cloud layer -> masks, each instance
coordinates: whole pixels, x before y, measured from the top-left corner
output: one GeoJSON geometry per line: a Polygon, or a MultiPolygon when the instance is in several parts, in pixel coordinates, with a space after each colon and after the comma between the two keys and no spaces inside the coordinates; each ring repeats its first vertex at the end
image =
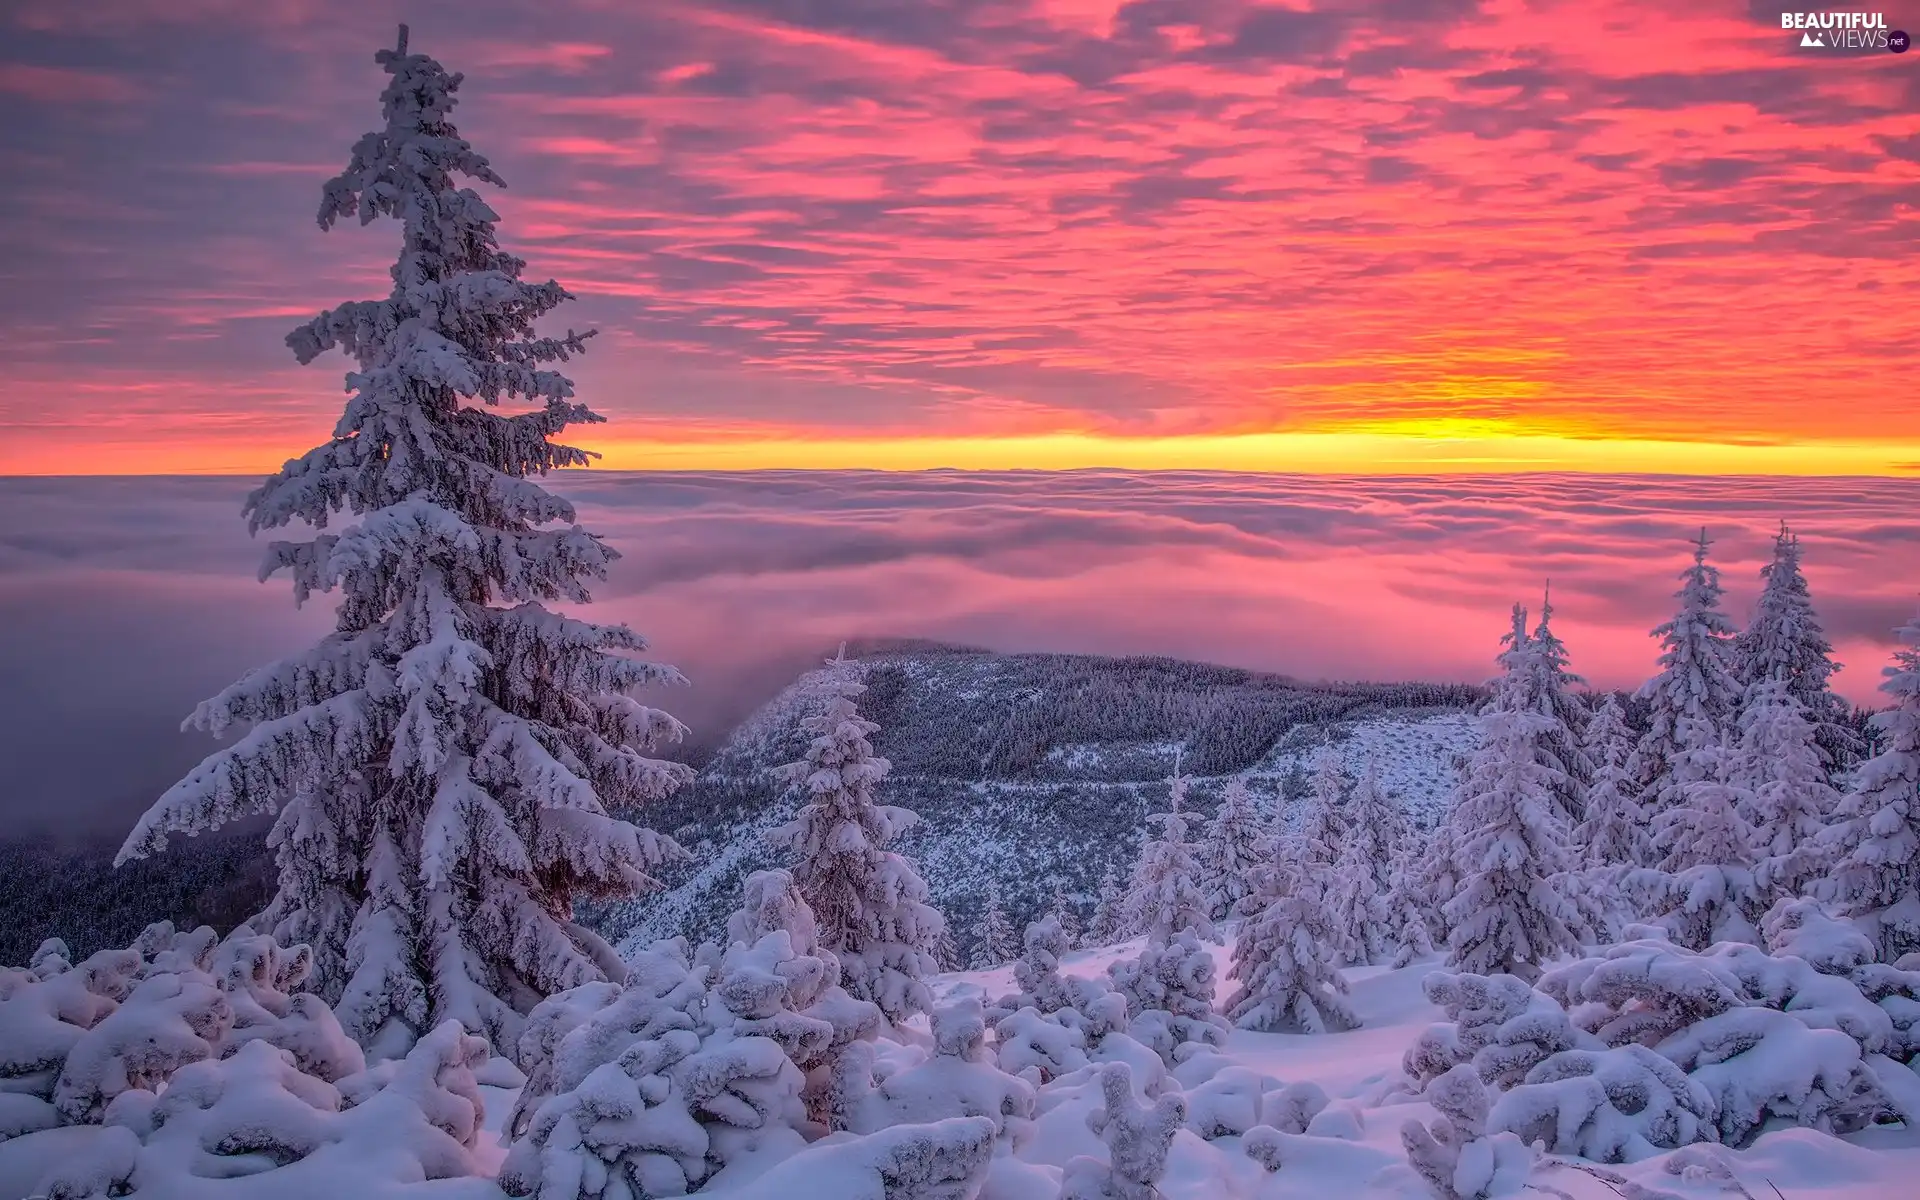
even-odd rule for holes
{"type": "MultiPolygon", "coordinates": [[[[1074,430],[1114,437],[1283,430],[1515,433],[1771,443],[1823,437],[1920,445],[1920,410],[1908,402],[1920,346],[1910,315],[1920,283],[1919,55],[1803,50],[1758,0],[1593,5],[1565,0],[1130,0],[661,0],[645,4],[475,2],[29,0],[10,6],[0,66],[0,197],[11,286],[0,292],[0,340],[13,371],[0,405],[0,470],[259,468],[324,435],[338,402],[333,375],[288,364],[279,333],[320,306],[383,290],[391,233],[312,229],[318,186],[377,117],[373,51],[405,7],[416,43],[469,75],[461,125],[514,185],[498,202],[509,244],[584,297],[572,319],[602,326],[582,389],[616,419],[611,446],[637,463],[642,440],[788,439],[796,465],[820,438],[1005,436],[1074,430]]],[[[1920,27],[1920,8],[1889,7],[1889,22],[1920,27]]]]}
{"type": "MultiPolygon", "coordinates": [[[[865,473],[571,474],[558,485],[625,556],[597,595],[596,616],[629,621],[694,680],[667,703],[710,739],[841,639],[870,635],[938,637],[1001,649],[1177,655],[1316,678],[1483,680],[1514,600],[1536,607],[1546,581],[1575,666],[1599,686],[1630,686],[1650,673],[1656,649],[1646,632],[1667,615],[1693,532],[1708,527],[1735,617],[1744,619],[1780,518],[1800,532],[1816,602],[1843,660],[1842,692],[1870,702],[1896,628],[1920,604],[1920,484],[1909,482],[1574,477],[1345,479],[1186,473],[865,473]]],[[[0,756],[12,773],[3,819],[12,825],[125,821],[209,748],[202,737],[173,732],[192,704],[251,667],[294,650],[328,625],[329,604],[293,611],[283,582],[253,583],[259,553],[236,516],[244,480],[0,480],[0,504],[10,515],[0,545],[0,677],[13,681],[0,702],[0,756]]]]}

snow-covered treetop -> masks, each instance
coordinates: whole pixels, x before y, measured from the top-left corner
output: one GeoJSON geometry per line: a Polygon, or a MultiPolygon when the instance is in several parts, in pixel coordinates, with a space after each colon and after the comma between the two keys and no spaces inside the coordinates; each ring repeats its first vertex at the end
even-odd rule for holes
{"type": "MultiPolygon", "coordinates": [[[[549,366],[582,351],[587,333],[537,336],[533,323],[572,297],[556,282],[523,282],[524,261],[499,248],[494,209],[456,177],[505,186],[486,159],[461,137],[450,119],[462,78],[424,54],[407,53],[404,35],[399,48],[375,56],[391,78],[382,96],[385,127],[360,139],[345,170],[326,185],[318,217],[322,229],[353,215],[364,225],[383,215],[402,222],[402,251],[391,272],[395,288],[384,300],[349,302],[322,314],[287,335],[287,343],[302,364],[337,346],[360,364],[346,379],[351,398],[330,442],[291,462],[247,499],[246,512],[255,531],[299,519],[321,528],[341,508],[366,511],[407,501],[448,510],[469,524],[524,532],[524,525],[573,520],[573,508],[525,479],[553,468],[587,465],[589,453],[548,441],[570,424],[602,420],[574,398],[572,381],[549,366]],[[463,396],[491,406],[512,398],[540,405],[529,414],[499,415],[459,404],[463,396]]],[[[576,579],[598,573],[615,555],[577,530],[570,539],[554,535],[530,557],[525,543],[503,538],[489,548],[487,568],[455,590],[476,599],[585,599],[576,579]]],[[[326,586],[321,562],[293,559],[301,586],[326,586]]]]}
{"type": "Polygon", "coordinates": [[[1721,729],[1739,704],[1738,688],[1731,673],[1731,641],[1737,631],[1720,606],[1723,595],[1718,569],[1706,562],[1711,542],[1704,527],[1695,545],[1692,565],[1682,572],[1683,587],[1675,594],[1681,605],[1675,617],[1655,628],[1651,635],[1661,639],[1663,649],[1658,661],[1661,669],[1641,690],[1642,697],[1653,700],[1657,713],[1703,720],[1721,729]]]}

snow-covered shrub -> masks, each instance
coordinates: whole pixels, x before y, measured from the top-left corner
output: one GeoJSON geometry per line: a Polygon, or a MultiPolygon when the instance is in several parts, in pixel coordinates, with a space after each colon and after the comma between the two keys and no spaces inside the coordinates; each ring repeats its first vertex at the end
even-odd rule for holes
{"type": "Polygon", "coordinates": [[[66,1123],[98,1123],[109,1102],[130,1089],[157,1090],[179,1069],[215,1057],[232,1025],[233,1011],[225,993],[201,972],[152,974],[140,982],[126,1000],[76,1041],[54,1086],[52,1101],[66,1123]]]}
{"type": "Polygon", "coordinates": [[[1491,1087],[1504,1088],[1519,1083],[1534,1066],[1556,1053],[1581,1045],[1580,1035],[1561,1006],[1512,975],[1486,976],[1433,972],[1421,980],[1427,998],[1444,1010],[1453,1025],[1427,1031],[1415,1044],[1403,1064],[1409,1075],[1422,1084],[1462,1063],[1470,1064],[1491,1087]]]}
{"type": "Polygon", "coordinates": [[[831,1197],[835,1200],[974,1200],[985,1181],[994,1156],[995,1126],[986,1118],[957,1117],[922,1125],[899,1125],[864,1136],[835,1135],[801,1151],[729,1195],[741,1200],[792,1200],[805,1196],[831,1197]]]}
{"type": "Polygon", "coordinates": [[[1635,1043],[1615,1048],[1562,1050],[1533,1067],[1522,1082],[1495,1101],[1489,1119],[1490,1127],[1515,1133],[1525,1144],[1543,1143],[1549,1152],[1576,1155],[1603,1163],[1632,1162],[1664,1150],[1686,1145],[1710,1135],[1718,1108],[1714,1094],[1666,1057],[1635,1043]]]}
{"type": "Polygon", "coordinates": [[[1031,1006],[999,1018],[995,1026],[995,1054],[1001,1070],[1039,1085],[1086,1067],[1090,1064],[1085,1036],[1079,1029],[1044,1015],[1031,1006]]]}
{"type": "Polygon", "coordinates": [[[1511,1131],[1489,1132],[1489,1098],[1483,1082],[1472,1067],[1462,1063],[1430,1082],[1424,1096],[1438,1114],[1430,1124],[1411,1119],[1402,1126],[1402,1140],[1410,1165],[1424,1177],[1439,1200],[1479,1200],[1516,1193],[1523,1187],[1532,1166],[1532,1153],[1511,1131]]]}
{"type": "Polygon", "coordinates": [[[229,1058],[205,1058],[175,1070],[160,1093],[141,1088],[122,1089],[104,1112],[106,1128],[57,1128],[9,1143],[15,1154],[39,1151],[49,1164],[37,1186],[37,1194],[76,1196],[134,1195],[144,1200],[197,1200],[230,1195],[236,1200],[300,1195],[401,1196],[422,1182],[478,1176],[482,1166],[472,1153],[485,1116],[473,1071],[487,1060],[487,1044],[450,1021],[417,1041],[405,1060],[392,1060],[332,1083],[304,1071],[291,1053],[256,1038],[239,1046],[229,1058]],[[84,1140],[85,1152],[75,1155],[73,1134],[100,1134],[84,1140]]]}
{"type": "Polygon", "coordinates": [[[230,1055],[247,1042],[259,1040],[289,1052],[303,1072],[331,1082],[366,1069],[361,1048],[344,1032],[334,1014],[318,995],[293,991],[307,980],[313,961],[309,947],[280,948],[271,938],[236,935],[220,945],[211,964],[216,982],[228,996],[235,1018],[222,1052],[230,1055]]]}
{"type": "Polygon", "coordinates": [[[1215,969],[1213,956],[1192,931],[1181,931],[1163,943],[1150,939],[1137,957],[1111,963],[1108,969],[1116,992],[1125,997],[1130,1016],[1129,1035],[1153,1049],[1166,1063],[1173,1064],[1182,1045],[1218,1046],[1224,1043],[1230,1025],[1214,1011],[1215,969]]]}
{"type": "Polygon", "coordinates": [[[1186,1102],[1180,1095],[1166,1094],[1148,1105],[1136,1101],[1130,1071],[1123,1063],[1101,1066],[1099,1078],[1104,1104],[1088,1116],[1088,1127],[1105,1142],[1109,1156],[1106,1162],[1087,1156],[1078,1156],[1066,1163],[1060,1200],[1160,1200],[1159,1182],[1165,1174],[1170,1146],[1187,1118],[1186,1102]]]}
{"type": "Polygon", "coordinates": [[[854,1044],[837,1065],[833,1086],[834,1128],[865,1134],[900,1124],[922,1124],[954,1117],[987,1117],[993,1121],[996,1133],[1005,1132],[1010,1122],[1027,1120],[1033,1115],[1035,1098],[1033,1085],[998,1068],[985,1044],[987,1028],[980,1001],[970,997],[937,1009],[932,1015],[934,1053],[923,1062],[876,1079],[868,1043],[854,1044]]]}
{"type": "Polygon", "coordinates": [[[1846,975],[1874,959],[1874,945],[1852,923],[1832,916],[1818,901],[1804,897],[1786,897],[1775,903],[1762,920],[1761,930],[1767,952],[1772,956],[1800,958],[1822,973],[1846,975]]]}
{"type": "Polygon", "coordinates": [[[1187,1107],[1186,1128],[1205,1140],[1241,1135],[1262,1124],[1274,1124],[1269,1118],[1276,1115],[1277,1097],[1284,1090],[1280,1081],[1245,1066],[1229,1065],[1215,1072],[1207,1080],[1184,1090],[1187,1107]]]}
{"type": "Polygon", "coordinates": [[[1719,1140],[1739,1146],[1751,1137],[1770,1116],[1831,1132],[1847,1132],[1866,1124],[1885,1104],[1863,1065],[1860,1043],[1832,1028],[1813,1028],[1783,1011],[1748,1005],[1696,1023],[1661,1042],[1656,1049],[1714,1098],[1719,1140]]]}
{"type": "Polygon", "coordinates": [[[738,955],[721,970],[730,977],[726,993],[709,994],[706,968],[688,964],[683,943],[661,943],[635,959],[625,986],[591,985],[578,996],[554,996],[534,1013],[521,1050],[531,1063],[526,1091],[508,1126],[517,1136],[502,1167],[501,1184],[511,1195],[565,1198],[683,1193],[697,1187],[749,1145],[795,1151],[803,1144],[805,1079],[787,1047],[806,1056],[831,1042],[832,1026],[780,1008],[798,981],[804,988],[817,980],[817,960],[803,959],[797,980],[782,976],[781,967],[795,962],[786,930],[768,933],[755,947],[733,946],[738,955]]]}

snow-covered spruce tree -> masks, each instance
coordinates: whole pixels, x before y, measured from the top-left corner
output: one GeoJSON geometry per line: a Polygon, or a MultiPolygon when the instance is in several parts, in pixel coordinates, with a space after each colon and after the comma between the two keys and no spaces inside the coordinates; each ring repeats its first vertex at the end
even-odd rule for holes
{"type": "Polygon", "coordinates": [[[1126,905],[1134,928],[1146,936],[1149,946],[1164,945],[1178,933],[1189,931],[1206,940],[1218,940],[1208,915],[1208,903],[1197,885],[1198,865],[1194,846],[1189,840],[1189,814],[1182,809],[1187,782],[1177,765],[1171,780],[1170,811],[1148,815],[1148,822],[1159,827],[1144,841],[1131,883],[1126,905]]]}
{"type": "Polygon", "coordinates": [[[1842,797],[1834,822],[1823,839],[1834,863],[1820,893],[1875,930],[1883,962],[1920,949],[1920,616],[1896,632],[1902,643],[1879,688],[1894,700],[1893,705],[1872,717],[1879,750],[1859,768],[1852,790],[1842,797]]]}
{"type": "Polygon", "coordinates": [[[1047,915],[1057,922],[1069,949],[1081,944],[1082,931],[1077,902],[1067,891],[1063,881],[1055,880],[1051,902],[1047,915]]]}
{"type": "Polygon", "coordinates": [[[1539,760],[1534,747],[1548,720],[1532,711],[1497,708],[1481,717],[1481,745],[1468,771],[1475,787],[1463,794],[1457,820],[1456,860],[1462,877],[1458,892],[1446,904],[1451,968],[1478,974],[1510,973],[1531,982],[1550,958],[1579,950],[1575,931],[1583,917],[1561,888],[1568,857],[1555,794],[1554,771],[1539,760]]]}
{"type": "Polygon", "coordinates": [[[1749,689],[1740,720],[1740,741],[1733,754],[1729,777],[1747,799],[1753,826],[1754,880],[1762,910],[1780,899],[1804,895],[1810,882],[1822,873],[1820,838],[1840,801],[1830,783],[1814,726],[1784,678],[1763,678],[1749,689]]]}
{"type": "Polygon", "coordinates": [[[1342,847],[1325,890],[1326,903],[1336,934],[1340,960],[1346,963],[1364,965],[1380,961],[1388,955],[1391,945],[1387,891],[1376,881],[1374,869],[1357,840],[1350,837],[1342,847]]]}
{"type": "Polygon", "coordinates": [[[570,920],[575,900],[628,895],[654,886],[647,869],[678,850],[671,842],[608,815],[671,793],[690,771],[648,755],[683,729],[675,720],[628,697],[638,686],[680,679],[676,671],[632,658],[646,643],[627,627],[594,625],[548,611],[543,601],[582,603],[617,554],[575,523],[572,506],[529,481],[552,468],[586,465],[591,455],[549,440],[570,424],[599,421],[553,366],[584,349],[584,335],[536,336],[533,323],[571,297],[557,284],[522,281],[523,261],[499,248],[492,208],[456,177],[502,182],[448,120],[461,78],[404,44],[397,48],[376,55],[391,79],[382,96],[386,125],[358,142],[347,170],[325,186],[318,222],[391,217],[402,223],[402,247],[387,299],[346,303],[293,330],[286,341],[303,364],[336,347],[355,359],[348,404],[329,442],[288,463],[244,503],[252,531],[303,522],[321,530],[343,509],[360,519],[342,531],[272,545],[261,574],[290,571],[297,600],[337,588],[342,594],[335,631],[307,652],[253,672],[198,708],[187,723],[217,735],[238,724],[252,727],[164,794],[136,825],[117,862],[159,851],[171,832],[191,833],[274,810],[279,889],[255,928],[314,949],[313,985],[357,1039],[389,1058],[450,1017],[511,1053],[523,1013],[541,997],[621,970],[607,946],[570,920]],[[530,412],[493,413],[501,401],[531,402],[530,412]]]}
{"type": "MultiPolygon", "coordinates": [[[[1653,848],[1661,856],[1658,871],[1636,873],[1636,884],[1655,878],[1651,907],[1676,943],[1698,951],[1720,940],[1760,941],[1755,923],[1765,907],[1759,904],[1753,881],[1753,832],[1739,812],[1750,797],[1724,780],[1725,765],[1711,763],[1690,768],[1699,778],[1686,786],[1679,803],[1654,817],[1653,848]]],[[[1718,756],[1708,752],[1686,752],[1712,759],[1718,756]]]]}
{"type": "Polygon", "coordinates": [[[1017,954],[1013,925],[1004,908],[999,888],[995,886],[990,889],[982,916],[979,937],[972,956],[972,967],[977,970],[992,969],[1012,960],[1017,954]]]}
{"type": "Polygon", "coordinates": [[[1316,868],[1304,859],[1298,837],[1277,839],[1273,860],[1258,874],[1257,913],[1241,923],[1233,948],[1229,977],[1239,985],[1224,1011],[1237,1026],[1258,1031],[1308,1033],[1349,1030],[1360,1024],[1347,998],[1349,988],[1339,968],[1343,938],[1328,908],[1324,885],[1315,875],[1316,868]]]}
{"type": "Polygon", "coordinates": [[[1206,825],[1201,849],[1202,887],[1212,918],[1221,919],[1244,915],[1246,902],[1253,890],[1250,875],[1268,856],[1268,835],[1244,778],[1237,776],[1228,782],[1218,809],[1206,825]]]}
{"type": "Polygon", "coordinates": [[[1686,786],[1702,778],[1684,764],[1705,759],[1697,752],[1720,746],[1737,709],[1741,689],[1731,669],[1733,625],[1720,608],[1722,592],[1717,569],[1706,563],[1710,542],[1703,528],[1695,546],[1693,564],[1682,573],[1683,586],[1677,594],[1681,607],[1674,618],[1651,631],[1662,641],[1661,670],[1643,686],[1639,695],[1650,703],[1649,723],[1630,760],[1629,778],[1650,818],[1680,802],[1686,786]]]}
{"type": "Polygon", "coordinates": [[[1388,937],[1394,951],[1392,965],[1397,969],[1433,953],[1434,922],[1431,902],[1426,895],[1420,869],[1422,856],[1430,852],[1435,839],[1410,833],[1396,852],[1390,874],[1390,889],[1386,898],[1388,937]]]}
{"type": "Polygon", "coordinates": [[[1802,568],[1799,540],[1783,520],[1775,538],[1773,559],[1761,569],[1763,588],[1748,626],[1734,639],[1733,659],[1737,680],[1748,693],[1765,681],[1778,681],[1803,708],[1828,766],[1838,768],[1850,765],[1865,747],[1846,724],[1847,704],[1831,690],[1831,678],[1840,666],[1832,659],[1832,647],[1815,612],[1802,568]]]}
{"type": "Polygon", "coordinates": [[[1345,813],[1347,784],[1340,754],[1328,744],[1315,751],[1312,761],[1312,773],[1296,850],[1308,861],[1330,868],[1338,855],[1340,845],[1345,836],[1347,820],[1345,813]]]}
{"type": "Polygon", "coordinates": [[[1627,764],[1631,749],[1631,733],[1616,697],[1610,693],[1593,712],[1586,730],[1585,752],[1593,770],[1587,788],[1585,816],[1573,835],[1585,867],[1591,868],[1651,866],[1653,860],[1646,819],[1627,777],[1627,764]]]}
{"type": "Polygon", "coordinates": [[[801,785],[809,797],[793,821],[776,830],[772,839],[795,855],[792,876],[816,919],[820,943],[840,960],[845,991],[874,1004],[894,1023],[930,1009],[931,997],[924,980],[938,970],[934,954],[946,922],[927,902],[930,894],[912,861],[886,847],[918,818],[906,808],[880,804],[873,793],[890,768],[887,760],[874,754],[869,737],[879,727],[859,714],[855,700],[865,689],[843,658],[834,659],[821,685],[820,708],[802,721],[802,731],[813,738],[804,759],[777,769],[784,777],[801,785]]]}
{"type": "Polygon", "coordinates": [[[1565,780],[1556,791],[1566,821],[1577,822],[1585,817],[1586,793],[1594,770],[1583,740],[1590,717],[1586,703],[1575,689],[1586,681],[1569,669],[1568,649],[1551,627],[1552,608],[1550,594],[1544,596],[1539,620],[1531,635],[1523,659],[1526,676],[1525,699],[1530,707],[1551,722],[1539,738],[1538,748],[1547,763],[1560,771],[1565,780]]]}
{"type": "Polygon", "coordinates": [[[1090,947],[1104,946],[1123,937],[1126,923],[1125,910],[1125,894],[1114,871],[1110,868],[1104,873],[1085,935],[1085,944],[1090,947]]]}

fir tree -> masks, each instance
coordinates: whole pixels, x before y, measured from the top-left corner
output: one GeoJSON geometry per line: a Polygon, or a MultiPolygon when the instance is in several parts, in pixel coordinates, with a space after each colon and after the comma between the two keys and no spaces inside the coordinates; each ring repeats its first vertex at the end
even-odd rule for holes
{"type": "Polygon", "coordinates": [[[1310,790],[1298,839],[1298,852],[1309,862],[1330,868],[1337,857],[1346,827],[1345,807],[1346,781],[1340,754],[1330,745],[1321,747],[1313,757],[1310,790]]]}
{"type": "Polygon", "coordinates": [[[1573,823],[1583,819],[1593,767],[1584,747],[1585,730],[1590,718],[1586,705],[1575,689],[1586,681],[1570,670],[1567,648],[1551,627],[1552,607],[1549,593],[1544,597],[1539,621],[1531,636],[1524,659],[1526,704],[1550,722],[1540,737],[1537,749],[1547,764],[1560,772],[1565,782],[1556,791],[1564,818],[1573,823]]]}
{"type": "Polygon", "coordinates": [[[1632,868],[1652,865],[1652,855],[1646,818],[1626,777],[1631,735],[1617,698],[1610,693],[1593,713],[1586,730],[1585,753],[1593,768],[1587,790],[1585,818],[1575,832],[1575,841],[1588,865],[1596,867],[1618,866],[1632,868]]]}
{"type": "Polygon", "coordinates": [[[1740,739],[1731,768],[1732,781],[1750,801],[1756,881],[1763,909],[1778,899],[1800,896],[1822,869],[1819,841],[1840,800],[1829,782],[1815,728],[1784,678],[1763,678],[1749,690],[1740,721],[1740,739]]]}
{"type": "Polygon", "coordinates": [[[1344,936],[1348,962],[1370,963],[1384,959],[1392,946],[1388,902],[1392,887],[1391,871],[1394,847],[1405,837],[1404,818],[1380,790],[1376,765],[1370,758],[1346,801],[1347,829],[1333,869],[1327,900],[1334,923],[1344,936]]]}
{"type": "Polygon", "coordinates": [[[1482,716],[1482,742],[1468,773],[1475,788],[1463,796],[1456,818],[1459,835],[1456,851],[1462,881],[1458,893],[1446,903],[1451,967],[1476,974],[1512,974],[1532,982],[1548,959],[1579,949],[1575,931],[1583,917],[1559,888],[1568,863],[1555,797],[1556,778],[1533,751],[1548,720],[1533,711],[1496,709],[1482,716]]]}
{"type": "Polygon", "coordinates": [[[1014,928],[1004,908],[999,887],[990,888],[981,920],[981,926],[973,957],[972,967],[976,970],[992,969],[1008,962],[1017,956],[1014,928]]]}
{"type": "Polygon", "coordinates": [[[1763,588],[1750,623],[1733,641],[1733,660],[1737,680],[1748,695],[1766,681],[1780,682],[1803,709],[1827,764],[1837,768],[1854,762],[1864,746],[1847,726],[1848,706],[1831,689],[1831,677],[1840,667],[1832,658],[1832,647],[1815,612],[1802,570],[1799,540],[1783,521],[1775,538],[1773,559],[1761,569],[1763,588]]]}
{"type": "Polygon", "coordinates": [[[1698,951],[1719,940],[1759,941],[1753,922],[1760,911],[1753,881],[1753,832],[1739,812],[1750,797],[1725,780],[1726,767],[1715,750],[1686,751],[1687,757],[1707,760],[1688,764],[1690,778],[1679,803],[1659,814],[1654,820],[1653,846],[1661,857],[1658,874],[1665,876],[1656,889],[1663,897],[1654,907],[1676,942],[1698,951]]]}
{"type": "Polygon", "coordinates": [[[1241,924],[1233,948],[1229,978],[1240,985],[1226,1003],[1227,1017],[1243,1029],[1272,1032],[1315,1033],[1353,1029],[1361,1024],[1348,999],[1348,984],[1339,969],[1342,938],[1327,907],[1323,886],[1314,877],[1306,851],[1295,838],[1278,838],[1272,862],[1260,873],[1256,901],[1260,910],[1241,924]]]}
{"type": "Polygon", "coordinates": [[[1236,776],[1228,782],[1218,809],[1206,827],[1201,852],[1204,877],[1201,887],[1214,920],[1243,915],[1252,892],[1251,873],[1269,858],[1268,838],[1244,778],[1236,776]]]}
{"type": "Polygon", "coordinates": [[[1651,631],[1662,640],[1661,671],[1641,689],[1640,696],[1649,702],[1649,725],[1636,746],[1628,772],[1643,807],[1653,817],[1680,802],[1687,787],[1702,779],[1685,764],[1708,761],[1721,745],[1737,710],[1740,689],[1730,667],[1733,626],[1720,608],[1722,592],[1717,569],[1706,563],[1710,542],[1703,528],[1695,548],[1693,565],[1682,573],[1683,588],[1676,594],[1681,606],[1674,619],[1651,631]]]}
{"type": "Polygon", "coordinates": [[[1195,850],[1188,837],[1188,814],[1182,809],[1187,783],[1176,762],[1172,779],[1169,812],[1149,815],[1148,823],[1160,827],[1144,842],[1127,901],[1133,927],[1146,936],[1150,946],[1166,944],[1175,934],[1189,930],[1202,939],[1215,940],[1207,903],[1196,883],[1197,866],[1195,850]]]}
{"type": "Polygon", "coordinates": [[[1920,616],[1896,632],[1902,643],[1879,688],[1895,702],[1872,719],[1878,750],[1860,767],[1852,789],[1841,799],[1835,822],[1822,841],[1834,864],[1822,888],[1822,897],[1837,902],[1849,914],[1866,921],[1876,932],[1885,962],[1920,949],[1920,616]]]}
{"type": "Polygon", "coordinates": [[[876,1005],[893,1023],[930,1010],[931,998],[923,980],[938,969],[933,955],[946,922],[928,903],[929,892],[912,861],[886,847],[919,818],[904,808],[877,803],[874,792],[889,771],[889,761],[875,755],[869,738],[879,727],[859,714],[855,700],[865,689],[842,658],[835,658],[821,684],[820,708],[800,726],[812,739],[805,759],[778,769],[784,777],[805,787],[808,799],[793,821],[776,831],[773,839],[794,852],[793,878],[817,919],[821,944],[841,961],[846,992],[876,1005]]]}
{"type": "Polygon", "coordinates": [[[1113,869],[1109,867],[1103,875],[1101,884],[1085,935],[1085,942],[1089,947],[1107,945],[1124,937],[1126,925],[1125,906],[1125,894],[1113,869]]]}
{"type": "Polygon", "coordinates": [[[359,140],[346,171],[325,185],[318,221],[398,219],[403,245],[386,299],[346,303],[294,329],[286,342],[303,364],[336,347],[354,359],[349,400],[329,442],[288,463],[244,502],[252,531],[303,523],[322,531],[344,510],[357,524],[270,547],[262,575],[289,570],[297,600],[339,589],[336,630],[308,652],[256,671],[199,707],[188,723],[217,735],[238,724],[250,729],[158,799],[125,842],[119,862],[159,850],[170,832],[192,833],[257,813],[280,813],[269,839],[279,863],[278,892],[256,927],[315,951],[313,988],[337,1006],[343,1026],[381,1055],[396,1055],[448,1017],[514,1054],[523,1015],[539,997],[625,971],[606,945],[571,920],[576,900],[622,897],[656,886],[647,871],[678,848],[608,814],[665,796],[689,777],[687,768],[648,756],[683,730],[672,718],[628,698],[636,687],[680,679],[676,671],[632,658],[646,643],[626,627],[590,624],[549,611],[544,602],[584,603],[616,553],[576,524],[571,506],[530,481],[552,468],[587,465],[591,455],[550,440],[570,425],[598,421],[555,366],[583,350],[585,335],[536,336],[533,323],[571,297],[557,283],[522,280],[523,261],[499,248],[495,212],[457,177],[498,185],[501,180],[449,121],[461,77],[407,48],[404,26],[398,48],[375,56],[391,79],[382,96],[385,127],[359,140]],[[495,413],[501,402],[531,403],[525,412],[495,413]]]}
{"type": "Polygon", "coordinates": [[[1076,947],[1081,943],[1082,932],[1077,904],[1066,890],[1063,881],[1055,880],[1051,906],[1048,914],[1059,926],[1068,947],[1076,947]]]}

